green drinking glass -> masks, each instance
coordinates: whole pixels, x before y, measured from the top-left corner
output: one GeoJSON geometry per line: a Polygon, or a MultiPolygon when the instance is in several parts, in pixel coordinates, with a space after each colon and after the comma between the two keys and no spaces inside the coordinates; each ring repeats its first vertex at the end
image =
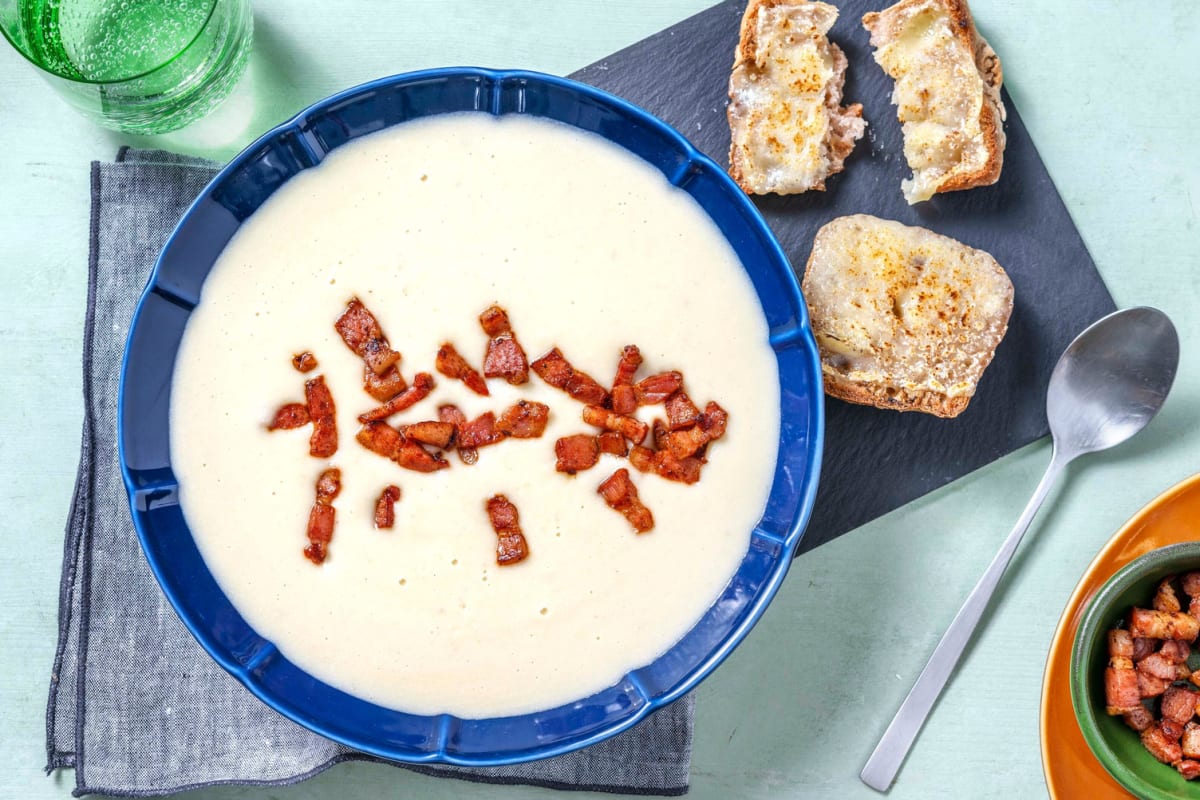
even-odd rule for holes
{"type": "Polygon", "coordinates": [[[0,33],[34,65],[61,96],[94,121],[109,128],[137,134],[161,133],[181,127],[208,113],[228,95],[246,68],[252,35],[250,0],[0,0],[0,33]]]}

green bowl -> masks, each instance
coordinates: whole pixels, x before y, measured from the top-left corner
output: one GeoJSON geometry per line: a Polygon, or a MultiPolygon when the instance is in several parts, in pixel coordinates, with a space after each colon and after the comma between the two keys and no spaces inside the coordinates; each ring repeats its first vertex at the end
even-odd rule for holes
{"type": "MultiPolygon", "coordinates": [[[[1127,620],[1130,609],[1135,606],[1148,608],[1158,585],[1164,577],[1200,569],[1200,542],[1186,542],[1154,550],[1132,561],[1113,575],[1086,604],[1074,640],[1071,659],[1070,688],[1075,715],[1083,735],[1094,755],[1115,780],[1135,796],[1148,800],[1200,800],[1200,781],[1186,781],[1173,767],[1158,762],[1141,744],[1138,734],[1126,726],[1120,717],[1111,717],[1105,713],[1104,672],[1108,662],[1107,631],[1127,620]]],[[[1200,653],[1194,653],[1188,664],[1195,669],[1200,653]]]]}

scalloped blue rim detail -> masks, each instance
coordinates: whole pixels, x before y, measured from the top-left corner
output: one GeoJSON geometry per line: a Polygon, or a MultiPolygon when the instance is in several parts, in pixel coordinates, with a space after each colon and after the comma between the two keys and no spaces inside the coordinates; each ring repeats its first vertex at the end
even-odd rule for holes
{"type": "MultiPolygon", "coordinates": [[[[186,627],[217,663],[272,709],[317,733],[370,755],[407,763],[444,763],[462,766],[500,766],[555,756],[597,743],[631,727],[652,712],[688,692],[720,664],[755,625],[783,581],[812,512],[820,473],[824,440],[824,408],[819,357],[797,279],[784,252],[753,204],[717,164],[693,147],[681,134],[644,110],[607,92],[564,78],[528,71],[454,67],[405,73],[368,82],[321,100],[252,142],[214,177],[185,213],[164,246],[133,315],[121,368],[118,414],[118,456],[137,535],[155,578],[186,627]],[[319,164],[332,148],[318,152],[305,125],[333,108],[376,91],[457,78],[473,78],[491,83],[489,103],[476,109],[494,114],[526,113],[526,92],[532,88],[561,90],[604,107],[668,140],[682,159],[667,179],[681,188],[703,173],[717,182],[723,196],[767,253],[768,265],[778,272],[794,319],[770,332],[770,344],[778,355],[797,349],[809,384],[806,427],[801,436],[807,468],[796,483],[785,471],[783,455],[786,417],[782,420],[780,450],[765,518],[779,489],[798,502],[797,511],[781,535],[757,524],[739,574],[758,550],[770,559],[770,567],[739,622],[671,688],[655,694],[641,676],[669,657],[679,645],[593,698],[623,685],[632,688],[643,702],[631,704],[629,713],[584,735],[567,733],[535,748],[463,754],[449,748],[455,727],[533,725],[542,717],[573,707],[580,710],[590,698],[535,714],[481,720],[461,719],[447,714],[425,717],[388,710],[343,692],[308,676],[287,660],[272,642],[257,634],[238,615],[237,620],[258,642],[242,660],[216,640],[214,632],[197,620],[155,554],[146,498],[178,489],[173,476],[139,484],[128,459],[128,440],[141,426],[127,426],[131,360],[137,335],[152,294],[188,311],[194,303],[174,289],[160,285],[165,257],[178,243],[183,227],[226,181],[267,147],[289,138],[309,161],[300,171],[319,164]],[[390,714],[401,720],[419,720],[435,731],[434,746],[417,750],[380,743],[367,736],[346,734],[333,719],[317,718],[291,698],[276,696],[261,680],[271,668],[295,670],[354,711],[390,714]],[[518,103],[512,108],[502,107],[504,85],[519,82],[518,103]]],[[[684,641],[715,613],[720,597],[710,609],[684,641]]],[[[191,547],[195,547],[180,513],[180,523],[191,547]]],[[[609,139],[603,132],[559,120],[609,139]]],[[[785,365],[780,362],[781,392],[785,365]]]]}

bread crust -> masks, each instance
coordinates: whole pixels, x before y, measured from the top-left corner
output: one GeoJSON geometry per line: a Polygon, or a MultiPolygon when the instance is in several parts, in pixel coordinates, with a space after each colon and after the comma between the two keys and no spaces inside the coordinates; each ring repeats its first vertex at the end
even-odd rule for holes
{"type": "MultiPolygon", "coordinates": [[[[760,9],[772,7],[779,0],[750,0],[743,14],[739,29],[739,40],[730,74],[734,73],[745,64],[754,62],[758,45],[756,31],[754,22],[760,9]]],[[[731,82],[729,94],[730,103],[727,108],[727,117],[732,131],[729,155],[729,167],[728,172],[737,185],[747,194],[755,194],[746,177],[740,149],[737,145],[736,128],[745,122],[745,117],[737,111],[740,107],[736,100],[731,82]]],[[[813,188],[824,190],[823,180],[821,185],[813,188]]]]}
{"type": "Polygon", "coordinates": [[[966,409],[971,399],[967,396],[950,397],[942,393],[932,391],[910,392],[901,388],[886,387],[852,382],[826,365],[822,365],[824,389],[829,396],[856,404],[873,406],[877,408],[898,411],[918,411],[944,418],[954,418],[966,409]]]}
{"type": "MultiPolygon", "coordinates": [[[[750,0],[742,16],[739,31],[739,39],[732,68],[727,115],[731,130],[728,173],[743,191],[750,195],[766,193],[751,182],[746,173],[747,167],[743,159],[743,149],[739,146],[738,130],[746,125],[749,117],[734,90],[732,77],[742,70],[756,69],[759,45],[756,24],[758,16],[762,11],[776,7],[804,5],[811,0],[750,0]]],[[[848,61],[843,52],[835,43],[829,40],[828,45],[834,60],[835,78],[831,81],[832,97],[827,99],[826,108],[831,117],[831,123],[836,122],[838,117],[862,119],[862,105],[857,103],[841,107],[842,92],[848,61]]],[[[827,170],[822,178],[807,190],[826,191],[825,180],[830,176],[844,170],[844,159],[849,157],[859,136],[848,135],[831,124],[827,142],[827,170]]]]}
{"type": "MultiPolygon", "coordinates": [[[[988,158],[978,169],[953,175],[938,184],[934,194],[962,190],[994,184],[1001,174],[1006,140],[1002,124],[1006,116],[1000,94],[1003,78],[1002,68],[998,55],[978,31],[966,0],[932,0],[943,7],[951,21],[951,28],[955,37],[973,53],[976,68],[984,84],[983,101],[980,112],[979,123],[988,158]]],[[[885,39],[885,32],[876,30],[883,14],[898,14],[908,9],[929,5],[931,0],[903,0],[880,12],[869,12],[862,17],[862,23],[871,35],[872,45],[877,47],[876,38],[885,39]]]]}

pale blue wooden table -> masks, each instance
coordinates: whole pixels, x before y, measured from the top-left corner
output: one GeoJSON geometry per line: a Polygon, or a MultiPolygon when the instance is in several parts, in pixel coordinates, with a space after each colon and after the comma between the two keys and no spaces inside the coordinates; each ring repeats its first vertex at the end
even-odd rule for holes
{"type": "MultiPolygon", "coordinates": [[[[82,410],[78,364],[85,296],[89,160],[111,158],[120,144],[160,147],[226,159],[260,132],[324,95],[371,78],[418,68],[459,64],[530,68],[563,75],[707,6],[706,0],[543,0],[523,3],[258,0],[252,71],[229,104],[195,127],[156,140],[139,140],[102,131],[67,109],[12,50],[0,45],[0,271],[0,642],[0,798],[66,798],[72,781],[42,776],[44,701],[53,649],[62,536],[75,468],[82,410]]],[[[1039,754],[1038,709],[1044,659],[1059,613],[1082,570],[1116,527],[1161,490],[1200,469],[1200,163],[1194,145],[1200,124],[1200,30],[1193,1],[975,0],[978,23],[1003,59],[1007,84],[1118,305],[1155,304],[1175,318],[1184,345],[1180,376],[1162,416],[1132,444],[1075,466],[1040,516],[975,644],[919,740],[891,798],[1038,797],[1045,793],[1039,754]]],[[[1022,508],[1050,453],[1042,441],[801,558],[765,618],[739,650],[700,689],[692,789],[694,798],[872,797],[856,774],[950,619],[1022,508]]],[[[227,788],[195,793],[196,798],[526,797],[550,792],[439,781],[380,766],[345,764],[290,790],[227,788]]]]}

